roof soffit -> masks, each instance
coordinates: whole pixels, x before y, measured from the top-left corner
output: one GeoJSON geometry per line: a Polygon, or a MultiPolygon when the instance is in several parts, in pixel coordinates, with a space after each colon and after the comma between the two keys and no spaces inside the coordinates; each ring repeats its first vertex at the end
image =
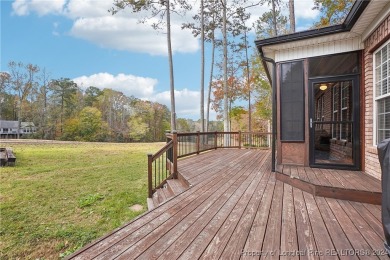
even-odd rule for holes
{"type": "Polygon", "coordinates": [[[390,12],[389,8],[390,4],[388,0],[372,0],[367,6],[359,17],[354,25],[350,31],[341,31],[337,26],[333,26],[335,32],[330,34],[324,35],[320,35],[300,40],[293,40],[281,43],[268,44],[261,46],[265,54],[266,53],[273,52],[281,50],[299,48],[307,46],[312,46],[318,44],[324,44],[343,40],[352,39],[357,39],[362,42],[364,39],[362,35],[367,29],[371,24],[375,22],[375,19],[381,11],[383,16],[386,17],[383,13],[388,13],[390,12]]]}

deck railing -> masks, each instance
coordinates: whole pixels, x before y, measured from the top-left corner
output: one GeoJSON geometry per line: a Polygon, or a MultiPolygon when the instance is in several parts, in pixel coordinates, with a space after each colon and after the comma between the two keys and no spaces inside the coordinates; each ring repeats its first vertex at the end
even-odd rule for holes
{"type": "Polygon", "coordinates": [[[180,133],[175,132],[167,134],[167,144],[155,154],[148,154],[148,194],[149,198],[152,198],[154,192],[165,184],[168,179],[173,179],[177,178],[177,159],[183,157],[201,153],[210,150],[221,148],[246,148],[269,149],[271,146],[271,133],[249,132],[208,132],[180,133]]]}
{"type": "Polygon", "coordinates": [[[162,187],[166,183],[168,179],[173,179],[178,177],[174,175],[177,174],[177,147],[177,134],[167,134],[167,141],[166,145],[155,154],[148,154],[148,197],[152,198],[154,192],[158,189],[162,187]]]}

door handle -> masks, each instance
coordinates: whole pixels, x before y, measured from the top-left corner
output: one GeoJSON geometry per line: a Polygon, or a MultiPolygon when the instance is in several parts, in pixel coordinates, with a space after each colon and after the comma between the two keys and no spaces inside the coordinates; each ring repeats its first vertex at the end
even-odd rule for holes
{"type": "Polygon", "coordinates": [[[312,118],[310,118],[310,128],[312,128],[312,124],[313,124],[312,118]]]}

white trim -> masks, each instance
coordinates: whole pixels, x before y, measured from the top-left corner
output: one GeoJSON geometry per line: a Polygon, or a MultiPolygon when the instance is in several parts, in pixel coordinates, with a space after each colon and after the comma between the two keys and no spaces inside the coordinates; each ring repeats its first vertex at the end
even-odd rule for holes
{"type": "MultiPolygon", "coordinates": [[[[373,109],[372,113],[373,121],[373,146],[377,148],[377,101],[379,100],[390,96],[390,92],[386,94],[379,97],[376,97],[376,73],[375,69],[377,68],[376,63],[375,55],[386,45],[390,43],[390,40],[388,40],[377,49],[372,55],[373,62],[372,65],[373,83],[372,81],[373,93],[373,109]]],[[[388,67],[389,71],[390,67],[388,67]]],[[[389,57],[389,52],[388,55],[389,57]]]]}
{"type": "Polygon", "coordinates": [[[272,46],[275,51],[275,61],[280,62],[313,57],[323,56],[356,51],[364,49],[364,45],[362,41],[360,36],[349,33],[345,33],[343,34],[339,34],[335,36],[326,36],[320,37],[310,41],[306,41],[306,45],[302,46],[301,45],[303,41],[299,41],[286,44],[282,44],[279,46],[272,46]]]}
{"type": "Polygon", "coordinates": [[[362,40],[364,41],[371,36],[371,35],[381,24],[390,14],[390,4],[389,2],[375,18],[362,34],[362,40]]]}

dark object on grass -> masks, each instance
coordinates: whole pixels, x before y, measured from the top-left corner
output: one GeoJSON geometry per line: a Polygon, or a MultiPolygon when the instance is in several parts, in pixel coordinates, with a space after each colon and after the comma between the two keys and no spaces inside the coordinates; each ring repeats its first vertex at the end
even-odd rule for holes
{"type": "Polygon", "coordinates": [[[12,148],[8,147],[6,148],[0,148],[0,164],[2,167],[7,165],[10,166],[14,166],[16,161],[16,157],[13,153],[12,148]]]}

